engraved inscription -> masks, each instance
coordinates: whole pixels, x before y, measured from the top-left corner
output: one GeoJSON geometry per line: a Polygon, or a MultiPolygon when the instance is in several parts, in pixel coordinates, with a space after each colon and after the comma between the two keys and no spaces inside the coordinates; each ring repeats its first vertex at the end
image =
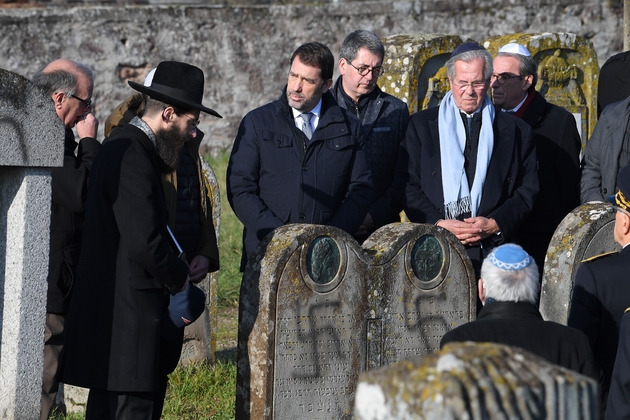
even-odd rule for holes
{"type": "Polygon", "coordinates": [[[277,318],[277,324],[274,378],[274,418],[287,418],[298,413],[309,413],[309,419],[346,418],[338,413],[345,412],[349,396],[353,396],[359,372],[363,370],[358,363],[359,347],[365,347],[365,339],[357,335],[356,328],[357,317],[355,313],[350,313],[348,305],[341,301],[317,298],[309,305],[295,307],[295,316],[285,313],[285,316],[277,318]]]}

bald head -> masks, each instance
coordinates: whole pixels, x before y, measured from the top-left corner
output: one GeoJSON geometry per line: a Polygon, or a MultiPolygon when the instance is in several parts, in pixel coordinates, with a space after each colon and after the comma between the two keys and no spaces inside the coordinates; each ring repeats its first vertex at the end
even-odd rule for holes
{"type": "Polygon", "coordinates": [[[90,111],[90,106],[93,89],[93,72],[88,66],[69,59],[59,59],[50,63],[33,76],[33,82],[50,95],[54,103],[55,109],[59,117],[67,128],[72,128],[82,117],[86,113],[90,111]]]}

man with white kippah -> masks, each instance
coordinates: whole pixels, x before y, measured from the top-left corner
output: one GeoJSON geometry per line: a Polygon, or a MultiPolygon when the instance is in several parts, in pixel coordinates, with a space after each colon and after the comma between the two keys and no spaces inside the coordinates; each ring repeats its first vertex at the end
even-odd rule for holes
{"type": "Polygon", "coordinates": [[[520,225],[532,208],[538,189],[535,148],[530,127],[519,119],[505,113],[496,112],[488,94],[492,71],[492,57],[483,47],[474,43],[464,43],[456,48],[445,65],[451,88],[438,107],[430,108],[412,115],[404,140],[399,148],[394,181],[392,187],[395,195],[411,222],[435,224],[453,233],[466,248],[477,274],[487,253],[500,244],[511,241],[520,225]]]}
{"type": "Polygon", "coordinates": [[[548,245],[555,230],[564,217],[580,204],[579,193],[581,172],[580,163],[581,140],[574,116],[563,108],[547,102],[535,88],[538,79],[536,62],[526,47],[517,43],[509,43],[501,48],[493,62],[494,71],[490,80],[491,84],[493,101],[497,107],[522,119],[532,127],[536,147],[539,184],[539,192],[532,211],[522,224],[517,234],[519,242],[535,260],[541,274],[548,245]]]}
{"type": "Polygon", "coordinates": [[[519,246],[514,244],[504,244],[494,249],[483,262],[478,288],[479,297],[484,305],[476,320],[455,328],[443,336],[440,345],[443,346],[447,343],[468,341],[501,343],[522,348],[551,362],[586,375],[597,378],[597,371],[594,366],[592,353],[586,335],[579,330],[543,319],[537,307],[539,287],[538,270],[534,259],[519,246]]]}

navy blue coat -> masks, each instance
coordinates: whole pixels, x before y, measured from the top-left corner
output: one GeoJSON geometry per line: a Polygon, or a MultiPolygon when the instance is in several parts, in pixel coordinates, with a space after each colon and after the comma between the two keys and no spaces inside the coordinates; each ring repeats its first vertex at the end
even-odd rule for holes
{"type": "MultiPolygon", "coordinates": [[[[501,232],[502,240],[511,241],[515,232],[532,208],[538,189],[538,180],[536,168],[536,156],[531,127],[517,117],[497,111],[493,127],[494,133],[494,148],[489,164],[477,215],[495,219],[501,232]]],[[[410,222],[434,224],[444,217],[444,199],[442,187],[442,174],[438,128],[438,106],[412,115],[405,139],[400,146],[394,184],[394,191],[410,222]]]]}
{"type": "MultiPolygon", "coordinates": [[[[398,214],[401,210],[393,198],[392,194],[387,194],[393,180],[395,167],[399,146],[405,136],[410,117],[408,107],[402,100],[383,92],[376,86],[373,92],[368,95],[370,99],[360,124],[359,136],[367,155],[370,164],[373,184],[375,191],[375,201],[371,206],[369,212],[375,223],[375,229],[392,222],[401,221],[398,214]]],[[[333,87],[332,92],[341,108],[348,109],[345,101],[342,83],[342,76],[340,76],[333,87]]]]}
{"type": "Polygon", "coordinates": [[[285,88],[279,99],[248,113],[242,120],[232,151],[227,172],[227,187],[228,199],[235,213],[244,226],[243,241],[242,270],[260,241],[277,227],[292,223],[308,223],[334,226],[353,234],[363,221],[373,198],[373,190],[369,168],[364,151],[355,134],[358,128],[358,119],[349,116],[337,104],[330,92],[324,94],[319,123],[310,141],[295,125],[293,115],[287,100],[285,88]]]}

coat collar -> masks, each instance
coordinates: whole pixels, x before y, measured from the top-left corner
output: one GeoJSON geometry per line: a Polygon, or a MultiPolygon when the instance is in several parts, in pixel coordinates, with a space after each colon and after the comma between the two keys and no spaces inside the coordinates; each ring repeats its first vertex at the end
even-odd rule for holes
{"type": "Polygon", "coordinates": [[[530,303],[526,302],[494,302],[483,306],[477,318],[478,320],[485,319],[530,319],[535,318],[542,321],[543,319],[538,309],[530,303]]]}

